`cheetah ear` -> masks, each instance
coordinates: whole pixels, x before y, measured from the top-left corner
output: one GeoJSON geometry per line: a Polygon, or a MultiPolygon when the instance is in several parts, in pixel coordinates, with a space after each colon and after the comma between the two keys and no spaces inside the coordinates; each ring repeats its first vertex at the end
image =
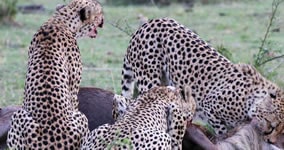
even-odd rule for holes
{"type": "Polygon", "coordinates": [[[58,11],[62,8],[66,6],[63,4],[57,4],[56,9],[56,11],[58,11]]]}
{"type": "Polygon", "coordinates": [[[191,111],[195,111],[196,107],[196,103],[195,100],[192,95],[192,91],[190,86],[184,86],[183,88],[184,98],[185,102],[189,104],[189,106],[188,106],[191,111]]]}
{"type": "Polygon", "coordinates": [[[112,115],[114,119],[114,120],[118,120],[123,117],[126,112],[127,112],[129,107],[128,107],[131,102],[133,101],[132,99],[128,99],[120,95],[115,94],[113,98],[113,104],[112,115]]]}
{"type": "Polygon", "coordinates": [[[83,8],[79,11],[80,20],[83,22],[87,20],[93,21],[95,20],[97,15],[101,14],[101,10],[97,7],[91,7],[87,6],[83,8]]]}
{"type": "Polygon", "coordinates": [[[188,86],[184,86],[183,88],[183,92],[184,96],[183,94],[185,101],[188,101],[190,99],[191,95],[191,88],[188,86]]]}
{"type": "Polygon", "coordinates": [[[93,10],[91,9],[93,8],[87,6],[83,8],[79,11],[80,20],[83,22],[89,19],[90,19],[90,18],[92,15],[93,10]]]}

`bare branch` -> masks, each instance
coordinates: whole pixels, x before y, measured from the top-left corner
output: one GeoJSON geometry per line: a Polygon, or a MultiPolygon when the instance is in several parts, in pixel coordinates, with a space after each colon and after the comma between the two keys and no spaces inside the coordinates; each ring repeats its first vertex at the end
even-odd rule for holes
{"type": "MultiPolygon", "coordinates": [[[[270,30],[273,24],[273,22],[276,16],[276,13],[280,4],[283,2],[284,2],[284,0],[273,0],[272,5],[272,11],[268,25],[266,29],[266,31],[264,37],[261,42],[261,47],[260,45],[259,50],[256,56],[257,57],[255,61],[255,65],[258,66],[260,66],[268,62],[266,59],[266,61],[262,61],[265,53],[264,50],[264,46],[267,41],[268,35],[269,37],[270,30]]],[[[273,59],[278,59],[277,57],[275,58],[267,59],[270,61],[275,60],[273,59]]]]}
{"type": "Polygon", "coordinates": [[[266,60],[259,64],[259,66],[264,65],[264,64],[274,60],[277,59],[284,58],[284,53],[283,55],[277,56],[266,60]]]}
{"type": "Polygon", "coordinates": [[[107,23],[108,23],[112,26],[125,33],[129,36],[133,35],[132,34],[129,30],[130,27],[128,23],[125,21],[127,26],[127,28],[122,28],[119,24],[120,20],[118,20],[118,21],[114,23],[112,22],[107,21],[107,23]]]}

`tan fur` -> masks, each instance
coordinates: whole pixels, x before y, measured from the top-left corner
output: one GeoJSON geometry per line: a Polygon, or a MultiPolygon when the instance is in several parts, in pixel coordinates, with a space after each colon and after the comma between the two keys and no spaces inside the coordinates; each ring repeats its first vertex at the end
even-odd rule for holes
{"type": "Polygon", "coordinates": [[[181,149],[183,136],[185,132],[187,121],[192,119],[195,107],[195,102],[191,95],[190,91],[187,91],[187,98],[182,100],[179,90],[167,87],[156,87],[138,96],[138,98],[134,100],[127,100],[120,96],[115,96],[114,105],[115,112],[119,113],[114,115],[118,118],[114,125],[104,125],[94,130],[87,136],[83,145],[83,149],[104,149],[108,148],[113,149],[144,149],[148,148],[153,149],[181,149]],[[190,111],[189,108],[193,108],[190,111]]]}
{"type": "Polygon", "coordinates": [[[161,86],[164,75],[168,84],[182,89],[186,85],[190,87],[192,91],[192,95],[196,101],[196,113],[193,121],[201,121],[212,126],[216,134],[220,136],[226,133],[229,129],[237,126],[248,119],[256,118],[264,123],[266,127],[260,132],[265,133],[270,132],[271,129],[284,122],[283,113],[284,115],[284,98],[283,90],[273,83],[262,76],[253,66],[246,64],[235,64],[231,62],[210,45],[191,30],[173,19],[167,18],[160,18],[150,20],[139,28],[133,35],[131,39],[125,55],[122,73],[122,95],[127,98],[131,98],[133,94],[133,85],[136,83],[139,93],[143,93],[154,87],[161,86]]]}
{"type": "Polygon", "coordinates": [[[81,80],[82,66],[80,52],[77,43],[77,38],[85,36],[95,37],[97,33],[96,28],[101,27],[103,23],[103,18],[102,9],[99,3],[94,0],[74,0],[65,6],[59,6],[53,16],[39,28],[39,30],[35,33],[28,52],[28,66],[25,84],[24,100],[22,108],[12,116],[12,123],[8,135],[7,143],[10,149],[79,149],[82,139],[89,131],[87,117],[78,110],[78,101],[77,97],[81,80]]]}

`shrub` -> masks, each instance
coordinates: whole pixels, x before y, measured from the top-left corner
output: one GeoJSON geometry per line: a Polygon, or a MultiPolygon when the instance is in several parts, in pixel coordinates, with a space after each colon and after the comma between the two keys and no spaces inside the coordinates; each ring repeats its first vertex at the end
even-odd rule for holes
{"type": "Polygon", "coordinates": [[[264,68],[265,65],[269,62],[282,58],[284,58],[284,55],[272,56],[270,54],[275,52],[277,53],[275,50],[274,52],[271,44],[271,40],[269,38],[271,30],[271,26],[272,27],[276,17],[276,13],[279,7],[279,6],[284,0],[273,0],[272,5],[271,14],[263,39],[261,40],[261,44],[259,48],[259,51],[254,56],[253,65],[263,74],[268,77],[272,77],[278,73],[274,72],[277,67],[273,70],[270,71],[270,73],[265,71],[264,68]]]}

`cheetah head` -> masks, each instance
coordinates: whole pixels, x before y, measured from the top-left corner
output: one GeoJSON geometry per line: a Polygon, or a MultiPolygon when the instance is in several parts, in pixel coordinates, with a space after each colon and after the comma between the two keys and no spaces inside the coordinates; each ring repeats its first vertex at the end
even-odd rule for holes
{"type": "Polygon", "coordinates": [[[160,86],[162,87],[157,87],[153,88],[147,92],[143,94],[139,95],[137,99],[143,99],[143,102],[146,103],[156,102],[159,101],[173,104],[180,107],[183,111],[184,112],[192,114],[195,112],[196,104],[194,99],[191,95],[191,88],[187,87],[184,88],[184,97],[182,96],[181,91],[180,89],[170,86],[160,86]],[[147,100],[146,98],[144,99],[143,97],[147,97],[147,100]]]}
{"type": "Polygon", "coordinates": [[[262,99],[256,99],[255,102],[250,111],[250,115],[254,120],[254,118],[258,120],[258,126],[261,132],[263,133],[265,141],[266,141],[270,143],[274,143],[276,142],[278,137],[282,134],[284,134],[284,92],[277,88],[270,88],[266,91],[268,91],[262,99]]]}
{"type": "Polygon", "coordinates": [[[115,94],[113,98],[113,102],[112,115],[114,120],[116,121],[121,119],[128,110],[130,102],[132,101],[132,99],[128,99],[120,95],[115,94]]]}
{"type": "Polygon", "coordinates": [[[125,113],[131,109],[135,109],[137,107],[136,106],[145,104],[150,103],[161,102],[166,103],[170,105],[174,105],[179,106],[179,107],[185,114],[188,120],[191,120],[195,111],[196,105],[194,98],[191,95],[191,90],[189,87],[185,87],[184,90],[184,98],[182,98],[180,90],[175,88],[175,87],[170,86],[166,87],[163,86],[159,87],[155,87],[144,93],[139,95],[136,100],[130,99],[128,99],[124,97],[119,95],[115,95],[114,97],[113,104],[113,109],[112,114],[114,119],[117,120],[121,119],[125,113]]]}
{"type": "Polygon", "coordinates": [[[55,15],[56,17],[60,17],[67,25],[73,33],[76,38],[84,37],[87,36],[93,38],[97,37],[97,28],[103,26],[103,13],[101,5],[95,0],[72,0],[69,4],[65,5],[59,5],[56,7],[56,11],[55,15]]]}

